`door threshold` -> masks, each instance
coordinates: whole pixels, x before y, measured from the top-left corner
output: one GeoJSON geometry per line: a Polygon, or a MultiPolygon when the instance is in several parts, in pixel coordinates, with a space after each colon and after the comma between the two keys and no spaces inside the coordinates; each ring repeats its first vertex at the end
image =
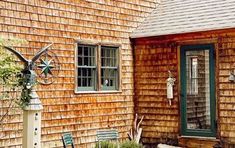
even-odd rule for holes
{"type": "Polygon", "coordinates": [[[211,148],[215,146],[217,144],[219,144],[220,140],[221,139],[216,139],[216,137],[209,137],[193,136],[179,136],[178,139],[179,144],[181,147],[200,148],[211,148]]]}
{"type": "Polygon", "coordinates": [[[179,136],[179,138],[183,138],[194,139],[203,140],[207,140],[218,141],[220,140],[215,137],[209,137],[195,136],[179,136]]]}

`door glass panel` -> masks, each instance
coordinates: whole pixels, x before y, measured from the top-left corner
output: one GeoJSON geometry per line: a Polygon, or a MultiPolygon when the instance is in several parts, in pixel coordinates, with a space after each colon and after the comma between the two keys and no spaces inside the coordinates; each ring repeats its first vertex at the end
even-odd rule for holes
{"type": "Polygon", "coordinates": [[[186,101],[186,111],[187,129],[209,129],[211,128],[210,109],[210,87],[209,66],[209,50],[195,50],[193,51],[186,51],[186,79],[187,83],[186,88],[187,92],[186,101]]]}

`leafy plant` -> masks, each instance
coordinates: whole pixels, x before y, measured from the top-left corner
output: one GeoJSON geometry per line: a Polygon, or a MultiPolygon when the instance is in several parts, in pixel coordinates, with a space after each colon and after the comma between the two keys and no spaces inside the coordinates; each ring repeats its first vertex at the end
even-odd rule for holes
{"type": "MultiPolygon", "coordinates": [[[[23,87],[21,72],[22,68],[24,67],[17,62],[16,63],[16,58],[11,53],[4,49],[4,46],[13,46],[25,43],[25,41],[13,38],[9,39],[10,38],[5,38],[0,36],[0,106],[0,125],[1,125],[0,129],[4,130],[3,129],[3,123],[7,121],[5,120],[10,120],[8,116],[9,113],[16,109],[16,103],[14,102],[20,102],[21,98],[19,94],[20,91],[23,87]]],[[[4,135],[0,134],[0,137],[4,135]]]]}
{"type": "Polygon", "coordinates": [[[22,90],[21,96],[18,98],[10,99],[18,102],[16,103],[22,108],[26,105],[28,104],[30,98],[29,94],[31,90],[25,88],[25,78],[23,78],[21,72],[23,68],[23,65],[19,64],[19,62],[16,62],[17,60],[14,55],[5,49],[4,50],[4,46],[15,46],[26,43],[26,41],[15,38],[5,38],[0,36],[0,85],[7,89],[8,91],[1,90],[1,93],[0,98],[5,99],[9,98],[7,96],[7,94],[8,92],[20,91],[22,90]]]}
{"type": "Polygon", "coordinates": [[[117,144],[111,141],[100,141],[102,142],[97,142],[95,148],[114,148],[118,148],[117,144]],[[99,146],[100,143],[100,147],[99,146]]]}
{"type": "MultiPolygon", "coordinates": [[[[11,88],[14,87],[19,86],[19,79],[20,79],[19,75],[23,67],[18,64],[15,59],[13,55],[12,55],[8,52],[5,50],[4,50],[3,46],[5,46],[4,42],[5,41],[0,38],[0,83],[4,85],[4,86],[11,87],[11,88]]],[[[9,42],[10,41],[6,42],[9,43],[9,42]]]]}
{"type": "Polygon", "coordinates": [[[120,148],[143,148],[143,146],[142,145],[137,143],[134,141],[126,141],[120,145],[120,148]]]}
{"type": "Polygon", "coordinates": [[[134,141],[126,141],[120,144],[119,147],[117,146],[119,145],[115,142],[111,141],[101,141],[99,144],[97,141],[95,148],[139,148],[143,148],[143,145],[139,144],[134,141]],[[100,143],[100,147],[99,146],[100,143]]]}

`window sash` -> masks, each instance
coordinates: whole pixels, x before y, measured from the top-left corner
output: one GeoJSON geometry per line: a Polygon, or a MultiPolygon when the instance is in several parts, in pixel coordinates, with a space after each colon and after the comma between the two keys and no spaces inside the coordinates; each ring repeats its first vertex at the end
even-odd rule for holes
{"type": "Polygon", "coordinates": [[[118,80],[119,76],[118,71],[118,49],[117,47],[113,47],[101,46],[101,77],[100,75],[101,83],[101,90],[117,90],[118,88],[118,80]]]}
{"type": "Polygon", "coordinates": [[[84,90],[94,91],[96,88],[96,80],[95,78],[96,68],[88,67],[85,68],[85,67],[81,68],[78,68],[78,72],[76,73],[80,74],[79,73],[81,74],[77,76],[77,82],[78,90],[83,91],[81,90],[85,91],[84,90]],[[79,72],[80,71],[82,72],[79,72]]]}

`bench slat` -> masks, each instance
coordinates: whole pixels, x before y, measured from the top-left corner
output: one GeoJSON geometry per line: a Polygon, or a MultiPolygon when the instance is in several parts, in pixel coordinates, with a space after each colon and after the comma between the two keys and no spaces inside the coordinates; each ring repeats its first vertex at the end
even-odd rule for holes
{"type": "Polygon", "coordinates": [[[117,140],[119,136],[118,135],[118,131],[116,130],[98,130],[97,133],[97,137],[98,141],[111,140],[117,140]]]}

